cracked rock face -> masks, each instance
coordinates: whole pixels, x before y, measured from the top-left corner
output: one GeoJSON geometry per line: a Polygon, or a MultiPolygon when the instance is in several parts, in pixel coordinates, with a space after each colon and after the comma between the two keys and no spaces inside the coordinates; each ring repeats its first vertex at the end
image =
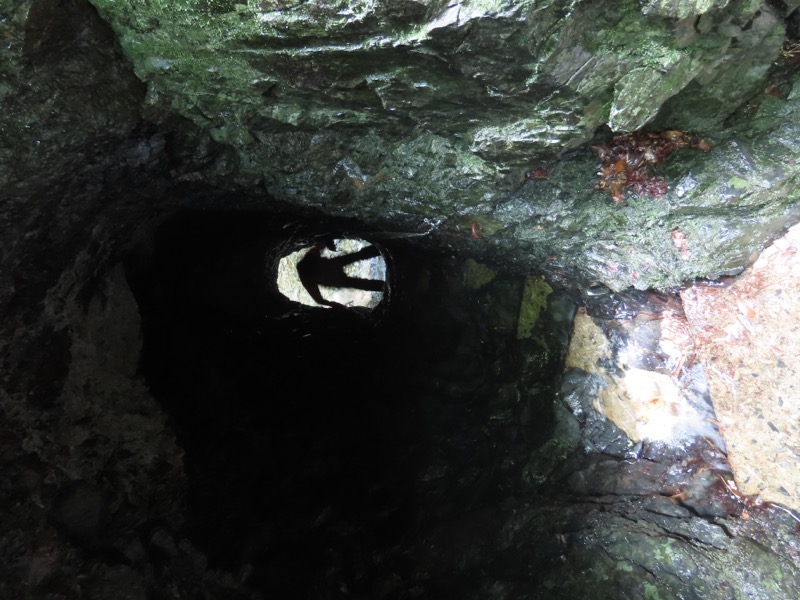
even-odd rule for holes
{"type": "Polygon", "coordinates": [[[156,114],[168,108],[191,120],[228,149],[225,174],[245,186],[260,186],[278,200],[414,231],[425,218],[442,223],[434,243],[521,269],[535,262],[552,275],[613,287],[665,288],[695,277],[714,277],[740,270],[766,239],[797,218],[797,103],[796,74],[779,66],[790,5],[782,12],[769,3],[752,1],[619,1],[611,9],[603,3],[520,0],[501,2],[249,2],[152,2],[148,7],[98,0],[93,3],[113,28],[138,77],[147,84],[146,110],[156,114]],[[629,193],[627,205],[619,210],[594,190],[597,162],[587,145],[605,132],[627,133],[644,127],[700,132],[713,149],[706,157],[680,152],[661,169],[668,188],[661,200],[629,193]],[[676,227],[685,233],[690,253],[676,254],[669,235],[676,227]],[[526,170],[543,167],[548,176],[525,182],[526,170]],[[475,242],[468,231],[478,221],[487,235],[475,242]]]}

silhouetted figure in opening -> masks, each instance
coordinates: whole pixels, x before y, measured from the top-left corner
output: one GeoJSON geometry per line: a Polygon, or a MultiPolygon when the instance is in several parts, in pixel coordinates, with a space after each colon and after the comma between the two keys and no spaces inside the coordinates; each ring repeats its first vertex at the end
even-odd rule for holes
{"type": "Polygon", "coordinates": [[[356,252],[331,258],[321,257],[321,251],[326,247],[332,251],[336,251],[336,245],[332,239],[318,241],[297,264],[297,270],[301,283],[309,294],[318,304],[340,308],[345,308],[339,303],[330,301],[323,298],[320,292],[319,286],[326,286],[340,288],[352,288],[368,291],[380,291],[384,289],[385,281],[381,280],[363,279],[349,276],[343,271],[346,265],[378,256],[381,252],[374,246],[368,246],[356,252]]]}

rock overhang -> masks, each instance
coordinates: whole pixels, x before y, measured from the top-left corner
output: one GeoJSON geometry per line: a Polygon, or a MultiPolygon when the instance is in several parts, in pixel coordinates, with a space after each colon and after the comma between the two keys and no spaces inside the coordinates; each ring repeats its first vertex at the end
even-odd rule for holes
{"type": "Polygon", "coordinates": [[[748,107],[772,102],[759,89],[780,53],[786,15],[760,2],[620,2],[612,11],[589,3],[493,2],[358,2],[342,10],[329,3],[233,3],[155,2],[144,8],[97,0],[93,3],[114,29],[139,78],[148,84],[145,112],[154,116],[170,110],[192,120],[236,157],[236,167],[224,177],[246,188],[267,190],[276,200],[337,215],[414,229],[426,218],[443,223],[438,245],[498,264],[540,266],[550,275],[568,271],[586,285],[597,281],[616,289],[672,286],[695,277],[713,277],[738,271],[762,244],[793,220],[797,171],[794,115],[798,99],[787,91],[767,113],[748,114],[748,107]],[[683,156],[667,163],[669,190],[662,201],[633,197],[617,215],[594,188],[596,165],[587,144],[603,131],[635,131],[647,126],[699,131],[715,147],[706,158],[683,156]],[[675,262],[671,231],[684,230],[696,251],[675,262]],[[556,165],[547,181],[524,182],[524,173],[544,161],[556,165]],[[478,241],[469,234],[475,221],[492,234],[478,241]],[[749,182],[732,191],[731,178],[749,182]]]}

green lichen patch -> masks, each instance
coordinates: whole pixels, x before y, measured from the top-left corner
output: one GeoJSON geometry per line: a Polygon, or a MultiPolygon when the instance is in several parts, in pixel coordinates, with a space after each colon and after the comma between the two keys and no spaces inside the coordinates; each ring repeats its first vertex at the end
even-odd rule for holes
{"type": "Polygon", "coordinates": [[[493,280],[497,275],[497,271],[485,265],[472,259],[467,259],[465,266],[465,270],[466,284],[469,289],[476,290],[482,288],[493,280]]]}
{"type": "Polygon", "coordinates": [[[539,277],[530,277],[526,279],[521,301],[517,330],[517,339],[530,338],[542,312],[546,309],[548,297],[553,291],[544,279],[539,277]]]}

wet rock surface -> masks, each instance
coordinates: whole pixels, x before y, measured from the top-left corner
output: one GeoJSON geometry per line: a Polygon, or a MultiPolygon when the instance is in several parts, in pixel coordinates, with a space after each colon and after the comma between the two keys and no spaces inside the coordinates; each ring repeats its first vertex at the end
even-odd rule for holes
{"type": "Polygon", "coordinates": [[[797,2],[623,1],[614,12],[592,2],[285,2],[148,2],[0,0],[0,230],[0,596],[4,598],[576,598],[797,598],[797,513],[739,492],[714,426],[653,442],[648,410],[712,418],[701,370],[681,359],[682,331],[669,325],[681,311],[662,291],[690,279],[737,273],[786,225],[797,220],[797,2]],[[276,295],[271,259],[329,233],[373,239],[392,252],[393,297],[373,313],[316,314],[276,295]],[[596,186],[599,164],[590,146],[641,128],[698,132],[712,150],[679,150],[651,171],[668,185],[661,200],[627,193],[619,206],[596,186]],[[634,396],[630,383],[669,394],[613,409],[612,397],[634,396]],[[570,341],[583,336],[602,348],[563,367],[570,341]]]}
{"type": "Polygon", "coordinates": [[[800,243],[800,229],[796,225],[765,250],[745,273],[727,286],[691,286],[682,293],[694,339],[698,359],[706,369],[720,425],[727,439],[732,463],[736,470],[738,487],[743,493],[788,506],[796,510],[800,509],[800,491],[795,466],[797,462],[797,440],[798,388],[800,377],[792,360],[786,360],[786,356],[795,356],[794,338],[800,321],[796,302],[799,268],[797,248],[800,243]]]}
{"type": "MultiPolygon", "coordinates": [[[[181,598],[200,593],[254,598],[298,593],[303,597],[456,597],[638,598],[644,596],[791,598],[796,588],[797,523],[790,512],[734,493],[730,466],[713,431],[697,431],[659,442],[632,438],[597,403],[607,379],[577,367],[560,376],[575,311],[574,299],[537,278],[527,280],[473,262],[422,253],[406,241],[386,241],[403,295],[377,313],[350,315],[288,303],[258,273],[266,256],[283,254],[285,244],[271,250],[287,218],[221,213],[180,212],[162,224],[154,223],[127,252],[126,269],[112,268],[90,303],[93,326],[72,347],[90,338],[99,349],[112,333],[143,342],[139,419],[130,422],[125,402],[110,400],[100,416],[63,425],[28,425],[23,436],[5,432],[4,591],[12,598],[26,588],[33,597],[146,597],[170,589],[181,598]],[[38,431],[86,438],[79,446],[37,447],[31,435],[38,431]],[[115,327],[136,300],[142,324],[122,334],[115,327]],[[143,419],[154,402],[170,417],[165,429],[160,412],[143,419]],[[156,471],[143,471],[147,455],[156,459],[156,471]],[[137,430],[149,441],[138,448],[137,430]]],[[[622,366],[673,374],[676,359],[660,347],[666,314],[678,310],[674,298],[640,291],[620,296],[595,289],[582,312],[594,322],[607,350],[605,372],[619,378],[622,366]],[[640,347],[627,364],[612,368],[632,342],[640,347]]],[[[98,355],[74,350],[68,382],[87,377],[82,410],[105,395],[92,393],[92,381],[112,391],[131,367],[124,346],[98,355]]],[[[708,399],[696,369],[677,370],[690,393],[708,399]]],[[[41,409],[17,407],[15,415],[42,414],[41,409]]]]}
{"type": "Polygon", "coordinates": [[[147,114],[157,116],[167,107],[198,125],[227,150],[222,167],[208,170],[207,177],[233,179],[242,186],[263,188],[278,200],[414,231],[428,218],[442,225],[433,237],[437,245],[521,270],[534,263],[575,283],[601,282],[614,289],[674,286],[694,277],[712,277],[739,272],[766,239],[797,219],[797,112],[796,69],[782,53],[791,6],[760,2],[617,2],[612,10],[599,3],[520,0],[505,2],[356,2],[343,9],[329,2],[251,3],[154,2],[146,8],[99,0],[93,3],[115,31],[138,77],[148,85],[147,114]],[[652,174],[667,183],[663,199],[628,192],[626,207],[615,207],[595,188],[598,160],[588,146],[643,128],[697,132],[713,148],[706,156],[680,151],[652,174]],[[692,253],[677,255],[670,239],[675,228],[684,233],[692,253]],[[478,242],[469,235],[472,223],[479,222],[486,234],[478,242]],[[525,172],[545,169],[549,175],[526,182],[525,172]]]}

